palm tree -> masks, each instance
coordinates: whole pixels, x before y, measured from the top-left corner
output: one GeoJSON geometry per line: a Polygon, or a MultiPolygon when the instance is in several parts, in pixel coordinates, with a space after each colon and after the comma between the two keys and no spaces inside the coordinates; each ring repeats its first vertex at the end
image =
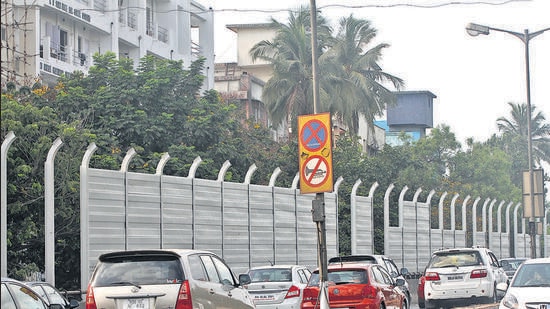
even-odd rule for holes
{"type": "MultiPolygon", "coordinates": [[[[527,104],[521,104],[507,103],[511,108],[510,118],[500,117],[497,120],[497,128],[503,133],[503,137],[510,141],[516,140],[521,143],[524,153],[527,153],[528,125],[528,121],[527,104]]],[[[541,166],[541,161],[550,162],[550,124],[545,123],[545,118],[541,112],[535,113],[535,106],[531,106],[531,110],[532,120],[531,124],[532,128],[532,152],[534,164],[538,166],[541,166]]],[[[524,167],[526,169],[528,168],[526,163],[524,167]]]]}
{"type": "MultiPolygon", "coordinates": [[[[272,120],[277,125],[289,118],[294,119],[294,116],[313,113],[312,90],[312,72],[311,68],[312,58],[311,53],[310,15],[308,7],[301,7],[295,12],[289,12],[289,24],[283,24],[272,18],[271,22],[273,27],[277,29],[277,34],[272,41],[264,40],[258,43],[249,51],[253,60],[261,59],[270,62],[273,67],[273,74],[264,87],[262,99],[269,109],[272,120]]],[[[323,42],[330,34],[330,28],[324,18],[319,17],[317,21],[318,25],[318,41],[323,42]]],[[[324,46],[321,42],[319,46],[319,53],[324,46]]]]}
{"type": "Polygon", "coordinates": [[[336,36],[332,39],[330,49],[320,57],[323,74],[322,86],[332,104],[331,111],[339,116],[348,126],[351,132],[357,133],[360,114],[364,116],[371,127],[375,117],[382,115],[387,105],[395,103],[395,95],[382,84],[388,82],[399,90],[404,84],[402,79],[382,71],[379,63],[383,49],[389,47],[389,44],[381,43],[369,49],[369,45],[376,36],[377,31],[368,20],[356,19],[351,14],[348,18],[340,18],[339,26],[336,36]]]}
{"type": "MultiPolygon", "coordinates": [[[[382,49],[389,46],[381,43],[366,51],[367,46],[376,35],[376,30],[370,26],[370,22],[350,17],[341,19],[339,30],[334,38],[326,19],[318,15],[317,20],[318,29],[317,34],[319,60],[320,64],[319,74],[320,112],[329,111],[341,119],[353,133],[357,133],[360,114],[364,115],[371,126],[375,116],[382,114],[386,105],[396,101],[394,96],[382,83],[390,81],[396,89],[403,85],[403,80],[382,71],[378,64],[382,49]]],[[[277,29],[277,36],[271,41],[264,40],[258,43],[251,49],[250,54],[253,60],[261,59],[270,62],[273,66],[273,75],[265,85],[262,98],[269,110],[274,123],[279,124],[288,117],[293,120],[295,115],[311,114],[313,111],[313,96],[312,73],[311,38],[309,30],[311,19],[308,7],[301,7],[298,11],[289,13],[289,23],[284,24],[272,19],[272,26],[277,29]]]]}

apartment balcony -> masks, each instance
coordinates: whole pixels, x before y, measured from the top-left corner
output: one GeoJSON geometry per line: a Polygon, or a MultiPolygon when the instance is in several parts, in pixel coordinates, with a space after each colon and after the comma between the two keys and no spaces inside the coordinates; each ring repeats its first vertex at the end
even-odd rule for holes
{"type": "Polygon", "coordinates": [[[89,0],[94,3],[91,11],[88,2],[66,0],[62,1],[58,0],[48,0],[42,8],[48,11],[56,13],[63,17],[85,25],[105,33],[110,33],[110,18],[103,13],[107,10],[107,0],[89,0]]]}
{"type": "Polygon", "coordinates": [[[78,70],[87,73],[92,61],[91,56],[81,52],[79,52],[70,46],[67,46],[52,44],[49,37],[44,37],[41,42],[40,49],[40,71],[41,75],[45,74],[56,78],[64,74],[69,75],[78,70]]]}

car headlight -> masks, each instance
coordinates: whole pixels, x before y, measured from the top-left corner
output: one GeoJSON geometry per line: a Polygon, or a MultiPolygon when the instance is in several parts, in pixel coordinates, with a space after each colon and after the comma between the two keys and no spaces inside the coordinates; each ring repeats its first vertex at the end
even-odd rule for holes
{"type": "Polygon", "coordinates": [[[519,306],[517,299],[514,295],[510,294],[506,294],[502,300],[501,303],[504,307],[513,309],[517,309],[519,306]]]}

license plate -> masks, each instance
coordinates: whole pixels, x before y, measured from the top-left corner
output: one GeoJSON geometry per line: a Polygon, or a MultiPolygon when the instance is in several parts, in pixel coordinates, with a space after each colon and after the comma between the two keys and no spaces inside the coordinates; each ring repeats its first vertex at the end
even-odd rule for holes
{"type": "Polygon", "coordinates": [[[123,309],[149,309],[149,302],[147,298],[130,298],[132,299],[127,299],[125,300],[123,305],[123,309]]]}
{"type": "Polygon", "coordinates": [[[254,301],[255,302],[270,301],[275,299],[276,298],[272,295],[264,295],[260,296],[255,296],[254,301]]]}
{"type": "Polygon", "coordinates": [[[462,280],[463,278],[463,276],[448,276],[448,278],[446,279],[451,280],[462,280]]]}

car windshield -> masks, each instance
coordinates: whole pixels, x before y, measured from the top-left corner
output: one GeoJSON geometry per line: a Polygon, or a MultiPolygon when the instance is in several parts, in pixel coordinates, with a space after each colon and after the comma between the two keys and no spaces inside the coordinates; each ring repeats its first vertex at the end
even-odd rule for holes
{"type": "Polygon", "coordinates": [[[288,282],[292,281],[292,273],[290,268],[268,268],[264,269],[254,269],[249,271],[249,275],[251,278],[251,282],[288,282]]]}
{"type": "Polygon", "coordinates": [[[183,272],[179,260],[174,257],[168,258],[164,257],[161,259],[137,259],[133,258],[125,259],[119,259],[103,261],[99,266],[96,272],[95,279],[95,286],[126,285],[133,285],[138,286],[152,284],[162,284],[181,283],[184,279],[183,272]]]}
{"type": "Polygon", "coordinates": [[[525,264],[520,268],[518,270],[515,278],[511,284],[512,287],[550,287],[550,264],[544,264],[525,264]]]}
{"type": "Polygon", "coordinates": [[[507,271],[513,271],[517,270],[520,265],[526,260],[523,259],[519,259],[515,260],[502,260],[501,262],[501,266],[507,271]]]}
{"type": "MultiPolygon", "coordinates": [[[[368,283],[368,277],[366,271],[363,269],[343,269],[345,270],[329,271],[328,276],[328,285],[354,284],[360,283],[364,284],[368,283]]],[[[319,272],[314,272],[311,276],[308,285],[311,286],[319,286],[319,272]]]]}
{"type": "Polygon", "coordinates": [[[475,251],[460,251],[456,252],[452,251],[450,252],[443,252],[437,253],[433,255],[427,268],[457,267],[472,266],[482,265],[482,260],[479,252],[475,251]]]}

